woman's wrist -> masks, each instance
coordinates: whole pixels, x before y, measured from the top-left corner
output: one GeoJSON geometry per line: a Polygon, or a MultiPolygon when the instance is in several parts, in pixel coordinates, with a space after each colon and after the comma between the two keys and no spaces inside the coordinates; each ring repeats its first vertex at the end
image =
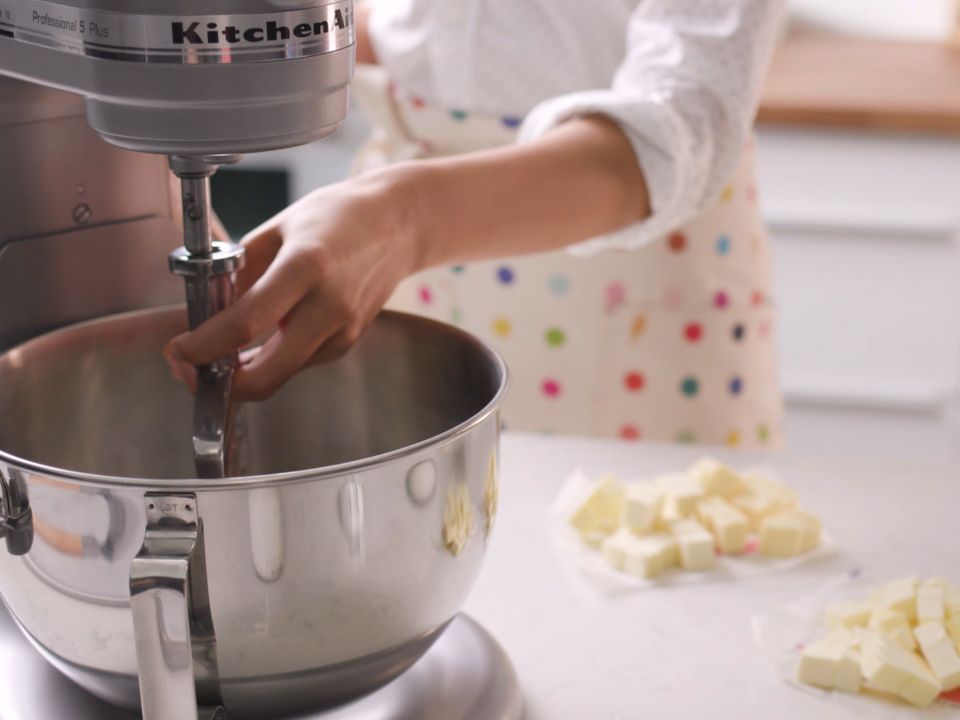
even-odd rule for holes
{"type": "Polygon", "coordinates": [[[370,211],[378,213],[382,220],[385,234],[391,242],[400,244],[402,256],[407,264],[405,271],[410,274],[447,262],[432,232],[436,213],[443,212],[437,193],[434,168],[427,162],[397,164],[362,177],[371,183],[373,194],[370,211]]]}

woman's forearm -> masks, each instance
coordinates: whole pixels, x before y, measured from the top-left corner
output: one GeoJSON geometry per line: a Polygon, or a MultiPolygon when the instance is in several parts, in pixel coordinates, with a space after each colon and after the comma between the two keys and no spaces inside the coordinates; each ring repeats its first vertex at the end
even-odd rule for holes
{"type": "Polygon", "coordinates": [[[647,186],[628,139],[615,124],[599,116],[569,121],[535,142],[452,158],[413,163],[387,170],[394,200],[406,206],[397,214],[413,236],[420,255],[417,265],[423,268],[449,263],[554,250],[646,218],[651,213],[647,186]]]}
{"type": "Polygon", "coordinates": [[[646,187],[629,143],[619,129],[603,119],[571,120],[534,143],[450,159],[399,165],[318,189],[246,236],[247,262],[237,280],[244,291],[238,301],[194,331],[173,339],[164,351],[174,373],[189,383],[196,381],[194,368],[245,346],[267,333],[273,333],[256,356],[237,370],[233,385],[236,398],[264,399],[306,363],[333,359],[347,351],[377,314],[401,280],[415,271],[439,264],[551,250],[643,219],[650,212],[646,187]]]}

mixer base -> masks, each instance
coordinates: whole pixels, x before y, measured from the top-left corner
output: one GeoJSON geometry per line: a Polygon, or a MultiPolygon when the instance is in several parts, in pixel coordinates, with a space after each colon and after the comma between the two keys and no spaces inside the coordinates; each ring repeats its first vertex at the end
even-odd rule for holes
{"type": "MultiPolygon", "coordinates": [[[[522,701],[515,673],[509,659],[494,638],[471,618],[459,616],[427,653],[403,675],[377,692],[346,706],[296,718],[301,720],[521,720],[522,701]]],[[[4,720],[35,720],[39,718],[69,718],[73,720],[134,720],[137,716],[107,704],[87,693],[48,664],[25,639],[5,609],[0,606],[0,717],[4,720]]]]}

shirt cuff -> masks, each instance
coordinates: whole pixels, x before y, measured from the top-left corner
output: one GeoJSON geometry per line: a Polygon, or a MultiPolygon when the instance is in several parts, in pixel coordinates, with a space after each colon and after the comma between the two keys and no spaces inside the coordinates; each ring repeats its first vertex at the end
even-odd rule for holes
{"type": "Polygon", "coordinates": [[[591,254],[611,248],[630,249],[642,246],[662,237],[690,218],[684,211],[679,168],[694,159],[686,157],[676,141],[676,120],[670,107],[650,99],[632,97],[620,91],[598,90],[575,93],[551,99],[536,106],[526,117],[520,129],[518,142],[527,142],[538,138],[560,124],[571,119],[591,115],[602,115],[617,123],[630,142],[646,183],[652,213],[647,219],[627,226],[617,231],[570,246],[569,250],[576,254],[591,254]]]}

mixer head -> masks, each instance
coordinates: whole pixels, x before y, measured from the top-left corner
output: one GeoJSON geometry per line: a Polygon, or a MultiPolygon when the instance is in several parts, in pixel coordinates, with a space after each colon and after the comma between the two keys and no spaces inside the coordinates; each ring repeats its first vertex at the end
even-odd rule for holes
{"type": "Polygon", "coordinates": [[[352,0],[199,0],[168,0],[161,4],[145,0],[8,0],[0,10],[0,73],[83,94],[89,123],[108,141],[132,150],[181,155],[210,155],[252,152],[302,144],[327,136],[338,128],[348,110],[348,85],[352,74],[354,34],[352,0]]]}

